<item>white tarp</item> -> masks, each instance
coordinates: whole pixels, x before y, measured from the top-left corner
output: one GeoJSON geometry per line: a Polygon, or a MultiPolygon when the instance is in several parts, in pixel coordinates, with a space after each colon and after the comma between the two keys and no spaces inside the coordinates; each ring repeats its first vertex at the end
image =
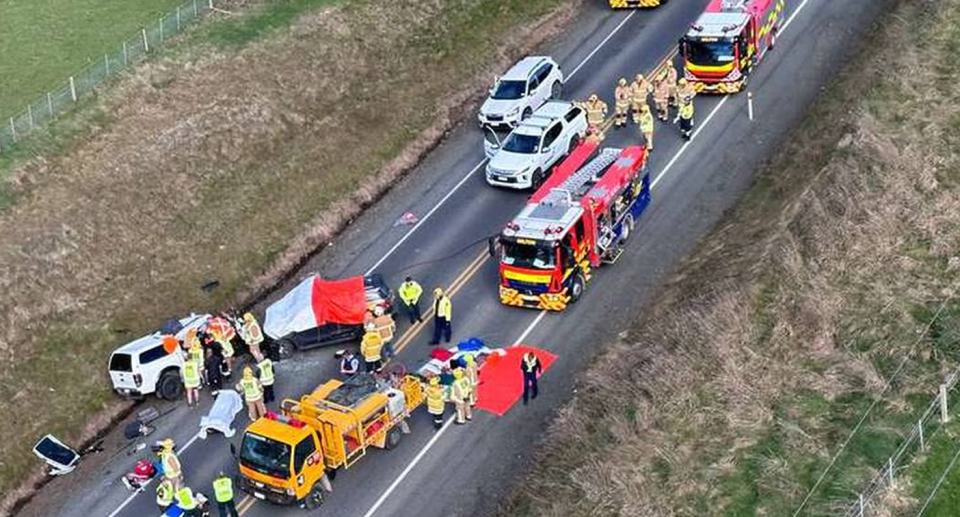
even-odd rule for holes
{"type": "Polygon", "coordinates": [[[231,438],[235,433],[232,424],[235,417],[242,409],[243,403],[239,394],[231,389],[224,389],[219,392],[213,405],[207,415],[201,418],[200,425],[200,437],[205,440],[208,430],[213,430],[221,433],[227,438],[231,438]]]}
{"type": "Polygon", "coordinates": [[[317,322],[312,303],[312,297],[315,279],[317,275],[311,275],[295,287],[282,298],[267,308],[263,328],[265,334],[275,340],[292,333],[316,328],[317,322]]]}

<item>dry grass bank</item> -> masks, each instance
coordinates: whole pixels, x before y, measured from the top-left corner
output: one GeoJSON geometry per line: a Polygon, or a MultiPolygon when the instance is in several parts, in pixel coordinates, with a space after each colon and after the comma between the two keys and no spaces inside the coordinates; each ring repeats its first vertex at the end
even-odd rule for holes
{"type": "Polygon", "coordinates": [[[515,54],[549,35],[550,29],[572,15],[574,0],[350,0],[292,19],[291,28],[276,28],[291,16],[290,10],[215,36],[232,44],[187,45],[149,64],[102,96],[81,120],[92,125],[87,136],[70,144],[65,153],[41,156],[13,172],[3,189],[17,201],[0,214],[0,329],[0,413],[17,416],[0,429],[0,491],[7,493],[36,463],[28,448],[42,432],[53,432],[75,440],[82,425],[112,400],[105,372],[108,352],[116,345],[156,326],[162,319],[194,309],[214,309],[250,295],[327,238],[393,182],[456,121],[461,120],[484,83],[515,54]],[[202,293],[200,286],[213,278],[221,284],[213,294],[202,293]],[[27,404],[45,409],[26,413],[27,404]]]}
{"type": "Polygon", "coordinates": [[[942,376],[960,360],[960,303],[955,299],[960,262],[960,115],[957,50],[960,46],[960,2],[913,0],[898,3],[879,31],[869,36],[854,65],[828,90],[728,221],[711,235],[621,342],[614,343],[582,379],[578,395],[553,425],[537,468],[502,514],[547,516],[590,515],[700,516],[707,515],[791,515],[871,402],[878,398],[904,356],[910,358],[814,494],[803,515],[824,515],[851,501],[931,399],[942,376]],[[932,315],[945,302],[940,318],[932,315]]]}

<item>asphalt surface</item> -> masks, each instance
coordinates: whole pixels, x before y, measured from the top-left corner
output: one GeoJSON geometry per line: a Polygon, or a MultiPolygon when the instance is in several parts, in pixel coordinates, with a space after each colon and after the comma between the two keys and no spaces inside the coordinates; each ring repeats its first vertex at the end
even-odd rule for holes
{"type": "MultiPolygon", "coordinates": [[[[747,119],[747,95],[696,98],[696,135],[688,145],[680,139],[676,127],[658,124],[650,169],[654,179],[653,202],[642,217],[627,250],[616,264],[598,269],[580,302],[561,314],[503,307],[497,301],[497,267],[486,255],[485,237],[498,233],[526,201],[526,194],[489,188],[482,179],[482,135],[472,120],[466,121],[414,171],[304,268],[303,275],[316,270],[328,277],[348,276],[374,269],[396,286],[407,273],[418,278],[428,292],[436,285],[452,287],[454,341],[476,335],[492,346],[508,346],[519,341],[553,351],[559,358],[541,380],[541,396],[530,406],[517,405],[502,418],[480,412],[468,426],[447,426],[435,433],[424,411],[413,416],[411,432],[394,451],[374,451],[350,469],[339,473],[319,515],[351,516],[416,516],[485,515],[495,510],[529,467],[529,458],[552,416],[570,398],[576,374],[648,303],[698,241],[716,225],[750,185],[759,165],[774,152],[844,59],[848,59],[886,2],[811,0],[789,0],[786,26],[776,45],[751,78],[755,121],[747,119]],[[408,210],[422,219],[417,226],[394,226],[395,219],[408,210]]],[[[617,78],[651,70],[675,48],[677,40],[708,2],[684,0],[650,11],[609,11],[601,1],[589,2],[570,29],[543,50],[559,60],[568,77],[563,96],[580,100],[597,91],[613,108],[612,93],[617,78]]],[[[149,517],[157,515],[152,486],[139,496],[126,491],[117,480],[139,456],[135,454],[106,455],[126,442],[112,434],[107,453],[47,487],[20,513],[64,516],[149,517]]],[[[150,439],[172,436],[179,444],[188,484],[208,494],[217,471],[236,472],[227,438],[195,439],[199,419],[209,405],[209,395],[204,393],[205,407],[194,411],[175,405],[150,439]]],[[[336,373],[333,348],[303,352],[278,365],[277,398],[298,396],[336,373]]],[[[400,338],[399,360],[414,369],[428,359],[431,326],[400,338]]],[[[305,510],[277,507],[240,495],[237,499],[243,516],[298,515],[305,510]]],[[[635,124],[625,129],[608,131],[605,146],[623,146],[640,141],[635,124]]],[[[403,336],[410,326],[400,317],[399,332],[403,336]]],[[[237,426],[246,425],[245,412],[238,415],[237,426]]],[[[295,280],[270,299],[282,296],[295,280]]]]}

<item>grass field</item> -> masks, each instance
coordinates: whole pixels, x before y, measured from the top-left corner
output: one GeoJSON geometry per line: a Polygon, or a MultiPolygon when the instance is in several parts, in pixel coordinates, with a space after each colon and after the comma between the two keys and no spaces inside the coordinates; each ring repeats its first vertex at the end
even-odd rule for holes
{"type": "Polygon", "coordinates": [[[65,82],[68,76],[76,72],[93,60],[102,60],[104,54],[117,52],[123,40],[133,36],[138,29],[147,24],[158,22],[160,16],[175,9],[183,0],[0,0],[0,47],[2,54],[0,61],[0,117],[10,117],[25,109],[27,103],[65,82]]]}
{"type": "MultiPolygon", "coordinates": [[[[960,361],[960,304],[957,281],[960,270],[960,159],[955,150],[960,143],[960,85],[943,79],[960,73],[956,55],[960,33],[960,0],[898,2],[881,27],[867,38],[856,60],[821,97],[721,230],[708,237],[661,296],[582,378],[576,398],[554,423],[536,468],[502,515],[791,516],[824,473],[800,516],[837,515],[857,497],[914,425],[944,378],[960,361]]],[[[946,439],[931,455],[930,467],[915,465],[917,494],[902,490],[871,515],[916,515],[919,490],[931,488],[956,450],[956,439],[946,439]]],[[[945,484],[930,515],[956,515],[957,484],[945,484]]],[[[909,464],[897,473],[905,485],[912,474],[909,464]]]]}
{"type": "Polygon", "coordinates": [[[577,0],[350,0],[334,4],[321,0],[291,0],[267,5],[202,26],[50,128],[50,146],[36,146],[13,161],[5,187],[10,203],[0,213],[0,327],[9,331],[0,336],[0,413],[15,414],[25,401],[47,409],[29,419],[17,419],[0,428],[0,492],[6,493],[37,465],[29,446],[42,432],[53,432],[73,442],[86,421],[113,400],[104,369],[110,350],[176,314],[224,308],[271,284],[303,255],[317,248],[396,180],[457,121],[465,119],[488,79],[538,40],[552,34],[550,27],[530,26],[548,18],[554,25],[574,13],[577,0]],[[221,287],[209,294],[199,287],[214,278],[221,287]],[[57,379],[62,388],[50,390],[51,379],[57,379]]]}

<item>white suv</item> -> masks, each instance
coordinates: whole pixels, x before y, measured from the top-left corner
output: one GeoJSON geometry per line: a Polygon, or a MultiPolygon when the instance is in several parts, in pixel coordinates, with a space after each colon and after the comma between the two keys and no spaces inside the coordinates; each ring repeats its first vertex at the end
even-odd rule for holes
{"type": "Polygon", "coordinates": [[[489,137],[485,142],[485,153],[490,160],[486,167],[486,180],[490,185],[517,189],[538,188],[552,171],[552,167],[571,151],[585,135],[588,127],[584,110],[567,101],[550,101],[521,123],[501,143],[497,141],[496,133],[488,130],[489,137]]]}
{"type": "Polygon", "coordinates": [[[159,398],[170,400],[176,399],[182,394],[183,384],[181,373],[184,358],[178,351],[169,355],[163,347],[162,336],[171,333],[181,340],[185,338],[188,329],[193,328],[199,329],[210,316],[206,314],[192,314],[185,318],[172,321],[163,329],[122,346],[111,355],[109,365],[109,373],[115,391],[121,395],[135,397],[156,393],[159,398]]]}
{"type": "Polygon", "coordinates": [[[564,79],[558,64],[551,57],[541,56],[532,56],[519,60],[503,77],[499,77],[490,91],[488,99],[482,104],[478,117],[481,126],[504,126],[513,127],[529,116],[540,106],[549,99],[559,97],[564,79]]]}

